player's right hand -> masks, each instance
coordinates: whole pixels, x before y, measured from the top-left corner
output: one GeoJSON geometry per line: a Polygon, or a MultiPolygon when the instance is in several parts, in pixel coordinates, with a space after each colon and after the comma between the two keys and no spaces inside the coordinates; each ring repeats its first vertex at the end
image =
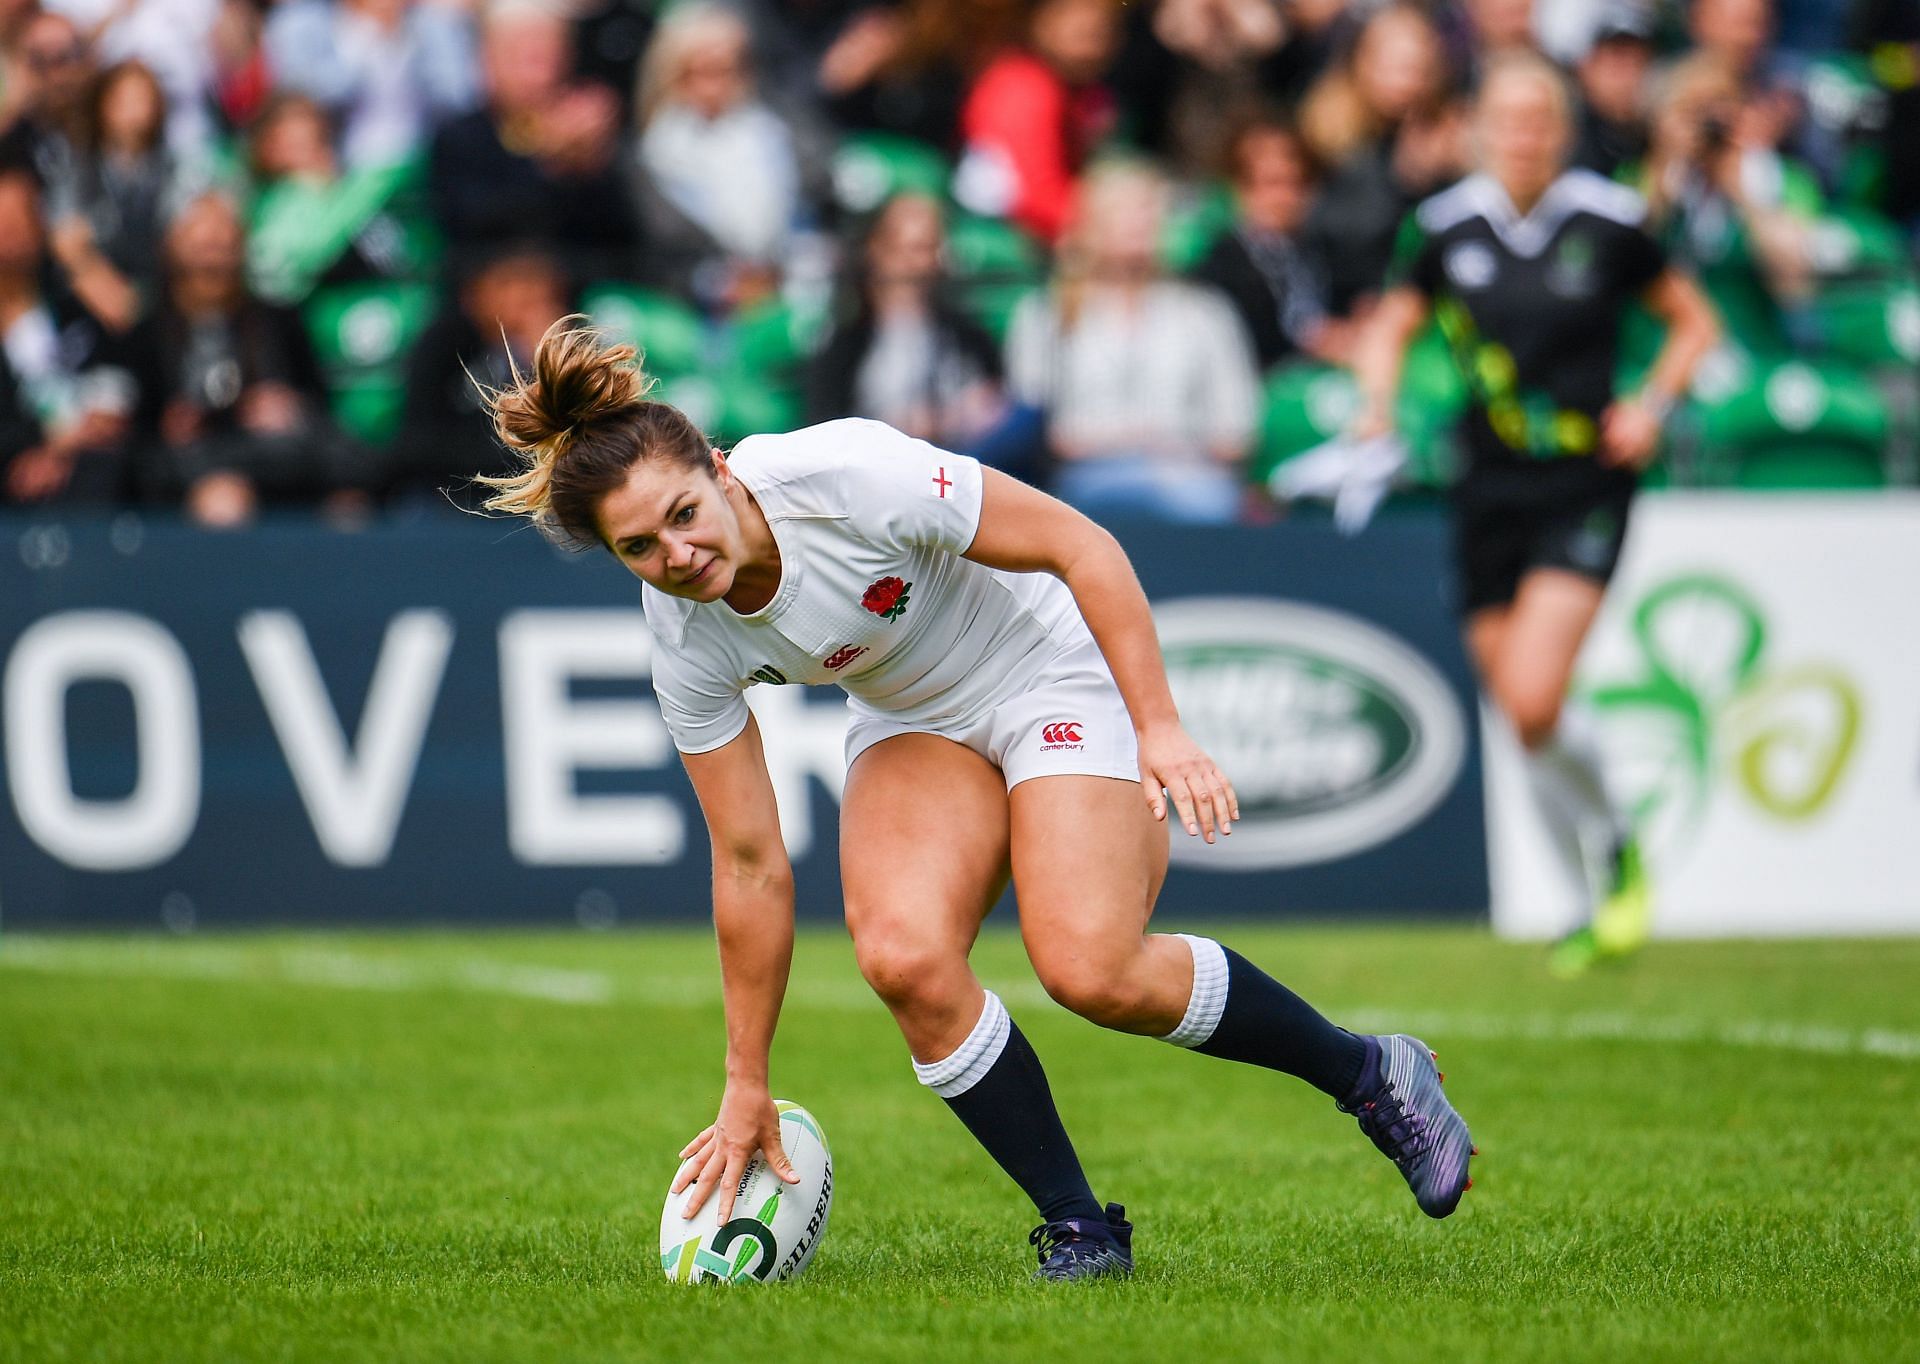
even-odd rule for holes
{"type": "Polygon", "coordinates": [[[1364,405],[1349,421],[1343,433],[1350,441],[1359,442],[1373,439],[1392,433],[1396,426],[1395,413],[1389,408],[1368,403],[1364,405]]]}
{"type": "Polygon", "coordinates": [[[787,1184],[799,1181],[780,1141],[779,1118],[767,1086],[728,1082],[715,1123],[701,1132],[679,1153],[684,1164],[669,1192],[676,1194],[691,1186],[693,1192],[683,1206],[682,1217],[691,1220],[718,1187],[721,1197],[719,1220],[723,1225],[732,1218],[734,1200],[741,1178],[756,1152],[764,1152],[773,1171],[787,1184]]]}
{"type": "Polygon", "coordinates": [[[1166,819],[1168,800],[1189,834],[1214,843],[1216,827],[1221,835],[1231,834],[1232,821],[1241,818],[1236,791],[1217,765],[1177,723],[1153,725],[1139,733],[1138,750],[1142,782],[1151,815],[1157,822],[1166,819]]]}
{"type": "Polygon", "coordinates": [[[1661,431],[1661,422],[1646,403],[1632,398],[1622,398],[1607,408],[1601,422],[1601,461],[1606,465],[1644,470],[1657,453],[1661,431]]]}

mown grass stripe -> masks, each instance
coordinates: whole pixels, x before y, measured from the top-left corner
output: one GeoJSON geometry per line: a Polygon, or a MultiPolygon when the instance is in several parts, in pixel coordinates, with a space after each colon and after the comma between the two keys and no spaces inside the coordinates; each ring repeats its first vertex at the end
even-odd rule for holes
{"type": "MultiPolygon", "coordinates": [[[[288,983],[310,987],[395,993],[436,991],[500,995],[571,1006],[719,1007],[718,974],[674,981],[616,978],[613,974],[470,957],[422,965],[347,950],[143,939],[72,939],[17,935],[0,939],[0,970],[250,983],[288,983]]],[[[1788,1018],[1704,1019],[1592,1010],[1532,1011],[1515,1014],[1476,1010],[1399,1009],[1370,1004],[1341,1007],[1327,1002],[1327,1010],[1356,1031],[1429,1033],[1472,1040],[1553,1043],[1598,1040],[1644,1045],[1717,1045],[1818,1055],[1857,1055],[1920,1064],[1920,1033],[1875,1025],[1841,1026],[1788,1018]]],[[[787,993],[788,1008],[867,1012],[879,1007],[858,982],[795,981],[787,993]]],[[[1002,998],[1026,1008],[1054,1007],[1036,982],[996,985],[1002,998]]]]}

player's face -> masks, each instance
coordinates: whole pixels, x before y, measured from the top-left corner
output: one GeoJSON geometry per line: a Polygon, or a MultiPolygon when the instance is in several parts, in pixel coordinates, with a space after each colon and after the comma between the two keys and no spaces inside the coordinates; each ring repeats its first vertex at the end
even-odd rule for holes
{"type": "Polygon", "coordinates": [[[1511,73],[1483,88],[1479,117],[1479,134],[1486,168],[1516,202],[1536,198],[1559,174],[1568,137],[1564,109],[1546,82],[1527,73],[1511,73]]]}
{"type": "Polygon", "coordinates": [[[739,519],[727,493],[733,481],[718,450],[711,470],[693,470],[664,459],[642,460],[633,466],[625,483],[606,495],[600,505],[600,524],[605,541],[627,569],[648,584],[670,595],[706,602],[717,600],[731,590],[740,567],[743,544],[739,519]]]}

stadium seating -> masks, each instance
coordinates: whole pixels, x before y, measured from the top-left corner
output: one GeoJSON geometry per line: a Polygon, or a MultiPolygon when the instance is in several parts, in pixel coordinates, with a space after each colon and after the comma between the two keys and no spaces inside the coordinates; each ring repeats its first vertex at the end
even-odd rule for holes
{"type": "Polygon", "coordinates": [[[1920,366],[1920,287],[1908,280],[1894,283],[1870,282],[1854,285],[1833,285],[1818,294],[1810,307],[1821,355],[1867,368],[1920,366]]]}
{"type": "Polygon", "coordinates": [[[635,346],[641,353],[648,372],[664,380],[699,372],[708,356],[709,346],[704,319],[691,306],[670,295],[617,282],[601,282],[583,291],[581,306],[597,326],[610,335],[635,346]]]}
{"type": "Polygon", "coordinates": [[[1749,380],[1716,400],[1700,403],[1700,481],[1749,487],[1852,488],[1881,486],[1886,480],[1884,457],[1894,429],[1887,402],[1869,379],[1858,370],[1829,362],[1813,363],[1798,359],[1756,368],[1749,380]]]}
{"type": "Polygon", "coordinates": [[[1887,93],[1869,58],[1850,53],[1822,54],[1809,62],[1803,80],[1807,117],[1820,138],[1837,149],[1837,197],[1840,204],[1866,206],[1876,201],[1885,173],[1885,154],[1876,135],[1887,118],[1887,93]]]}
{"type": "Polygon", "coordinates": [[[822,335],[828,319],[824,309],[799,307],[776,300],[739,313],[722,334],[723,358],[715,374],[720,403],[716,437],[728,443],[757,432],[790,430],[803,422],[802,369],[822,335]]]}
{"type": "Polygon", "coordinates": [[[734,317],[728,328],[734,362],[749,372],[780,374],[802,365],[821,340],[828,318],[823,308],[798,307],[779,299],[744,311],[734,317]]]}
{"type": "Polygon", "coordinates": [[[1280,365],[1266,378],[1259,437],[1248,467],[1249,480],[1264,484],[1281,464],[1337,434],[1358,408],[1358,395],[1352,374],[1336,367],[1311,362],[1280,365]]]}
{"type": "Polygon", "coordinates": [[[730,445],[756,433],[790,431],[804,422],[804,404],[797,386],[769,382],[764,377],[736,368],[729,368],[716,375],[715,382],[716,416],[706,429],[721,445],[730,445]]]}
{"type": "Polygon", "coordinates": [[[1189,272],[1199,264],[1215,241],[1233,224],[1234,209],[1231,192],[1223,183],[1208,183],[1201,186],[1169,216],[1162,238],[1161,247],[1163,262],[1170,271],[1181,274],[1189,272]]]}
{"type": "Polygon", "coordinates": [[[1045,261],[1039,245],[1018,227],[1001,220],[959,213],[949,225],[948,250],[956,281],[956,295],[960,304],[998,338],[1004,338],[1014,310],[1023,295],[1045,282],[1045,261]]]}
{"type": "Polygon", "coordinates": [[[948,158],[934,146],[908,137],[878,132],[861,132],[845,138],[836,148],[831,167],[834,197],[842,209],[857,216],[872,213],[895,194],[914,191],[945,199],[952,168],[948,158]]]}
{"type": "Polygon", "coordinates": [[[1880,214],[1864,209],[1840,208],[1820,218],[1814,227],[1811,245],[1814,268],[1826,279],[1870,277],[1882,278],[1902,276],[1911,271],[1911,260],[1906,242],[1897,227],[1880,214]]]}
{"type": "Polygon", "coordinates": [[[315,292],[301,310],[329,392],[333,415],[344,431],[364,441],[378,445],[393,436],[404,405],[407,355],[437,308],[434,290],[424,283],[381,283],[333,286],[315,292]]]}
{"type": "MultiPolygon", "coordinates": [[[[1338,434],[1355,413],[1359,399],[1352,374],[1341,368],[1309,360],[1277,366],[1265,382],[1260,431],[1248,468],[1248,479],[1263,484],[1281,464],[1338,434]]],[[[1409,462],[1401,481],[1411,487],[1441,487],[1452,477],[1454,458],[1451,430],[1465,400],[1465,393],[1438,329],[1429,327],[1414,341],[1404,368],[1396,422],[1408,445],[1409,462]]]]}

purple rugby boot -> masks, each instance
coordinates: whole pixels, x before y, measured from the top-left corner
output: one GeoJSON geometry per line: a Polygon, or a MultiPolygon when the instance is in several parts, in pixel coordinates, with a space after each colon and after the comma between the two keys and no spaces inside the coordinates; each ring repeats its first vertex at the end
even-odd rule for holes
{"type": "Polygon", "coordinates": [[[1469,1158],[1476,1153],[1466,1124],[1445,1097],[1434,1054],[1417,1038],[1397,1034],[1362,1037],[1368,1048],[1368,1057],[1353,1095],[1337,1107],[1356,1118],[1362,1131],[1396,1164],[1426,1215],[1437,1219],[1450,1216],[1471,1184],[1469,1158]]]}

